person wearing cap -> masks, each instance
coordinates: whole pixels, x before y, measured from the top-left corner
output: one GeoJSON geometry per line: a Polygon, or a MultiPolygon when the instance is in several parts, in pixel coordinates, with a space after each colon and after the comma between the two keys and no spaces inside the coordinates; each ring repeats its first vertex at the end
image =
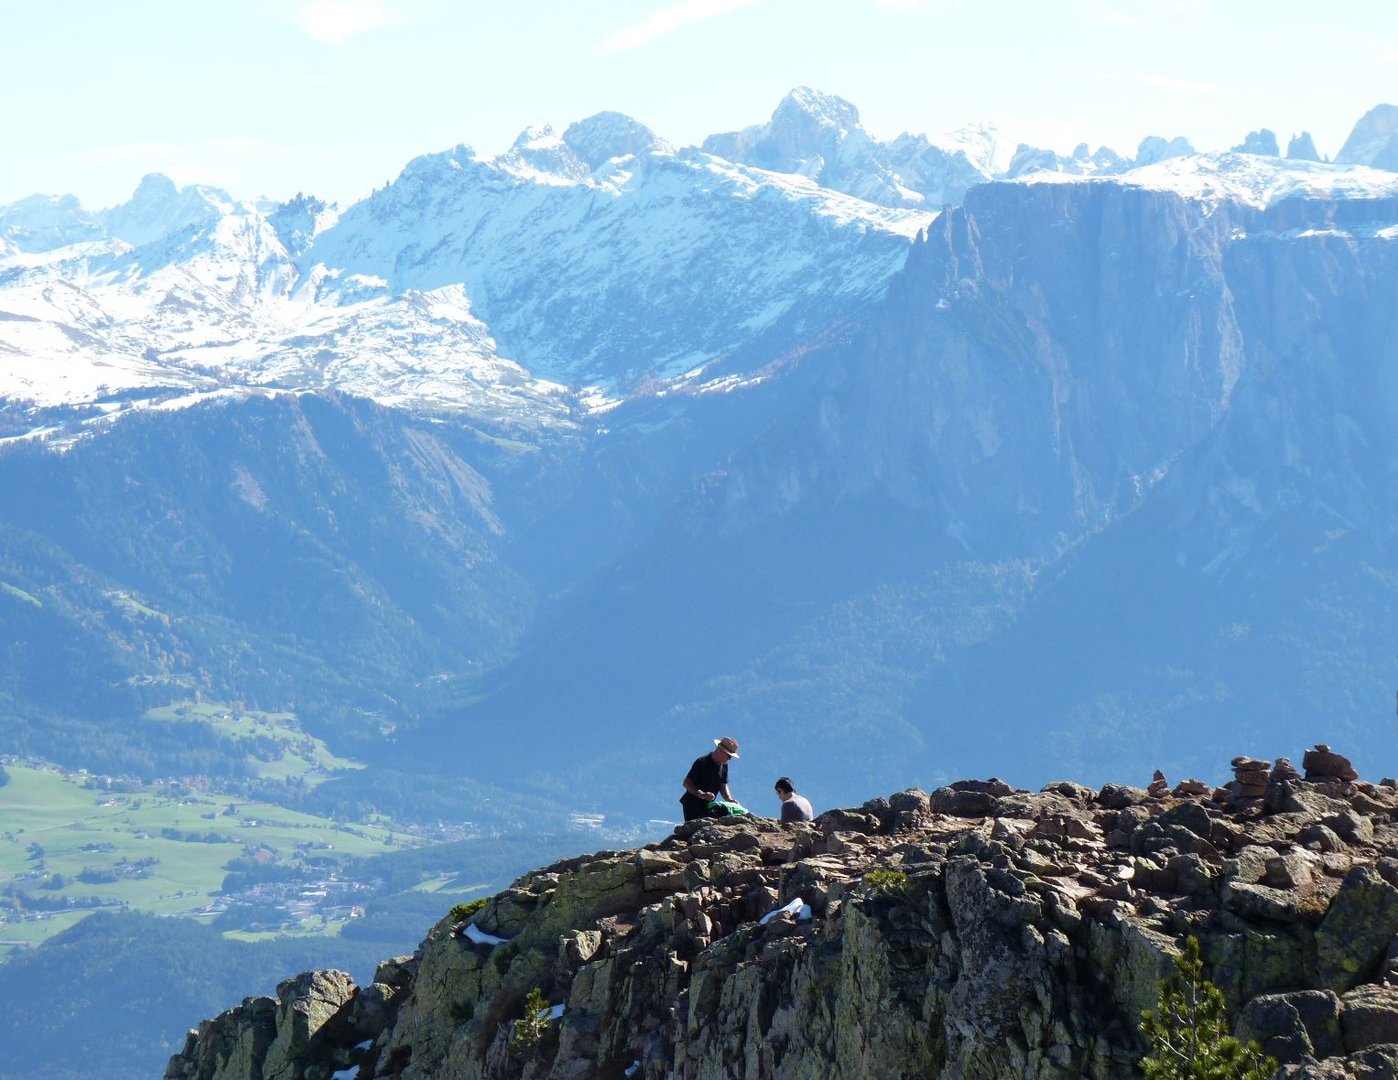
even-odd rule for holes
{"type": "Polygon", "coordinates": [[[725,801],[735,802],[728,786],[728,761],[739,757],[737,740],[726,736],[714,740],[715,745],[712,751],[695,759],[683,781],[685,791],[680,800],[686,821],[715,815],[709,805],[721,796],[725,801]]]}
{"type": "Polygon", "coordinates": [[[803,821],[808,822],[814,819],[813,808],[808,799],[796,793],[792,781],[784,776],[775,781],[775,791],[782,804],[780,819],[782,824],[803,821]]]}

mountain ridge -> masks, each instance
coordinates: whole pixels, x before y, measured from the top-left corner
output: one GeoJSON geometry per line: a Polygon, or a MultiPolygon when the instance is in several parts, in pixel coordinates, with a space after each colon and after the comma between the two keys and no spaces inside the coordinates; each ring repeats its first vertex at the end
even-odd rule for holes
{"type": "MultiPolygon", "coordinates": [[[[652,379],[708,382],[718,387],[820,336],[876,297],[902,260],[897,243],[879,250],[878,235],[910,237],[974,184],[996,178],[1118,174],[1189,151],[1188,145],[1149,137],[1131,159],[1076,153],[1067,160],[1022,146],[1015,166],[984,125],[938,141],[907,135],[883,144],[864,133],[853,104],[801,87],[781,101],[770,123],[704,142],[733,156],[729,165],[701,150],[677,149],[628,116],[602,112],[556,134],[546,127],[526,132],[503,154],[484,158],[464,147],[411,161],[397,180],[344,211],[302,195],[279,206],[235,201],[216,189],[147,177],[127,204],[89,213],[72,198],[33,197],[0,209],[0,295],[12,365],[1,395],[47,407],[98,403],[110,414],[179,389],[201,395],[224,383],[297,389],[331,386],[418,409],[464,409],[497,422],[567,425],[571,411],[596,409],[652,379]],[[758,282],[749,300],[687,279],[700,266],[704,283],[758,282]],[[762,222],[743,209],[760,192],[762,219],[781,207],[789,217],[762,222]],[[555,287],[548,297],[528,288],[529,273],[545,273],[555,287]],[[480,214],[462,209],[476,188],[496,209],[480,214]],[[509,252],[522,226],[521,250],[538,264],[524,267],[509,252]],[[918,206],[909,217],[875,205],[882,190],[891,206],[918,206]],[[650,239],[659,232],[690,246],[672,251],[650,239]],[[802,236],[794,259],[782,242],[802,236]],[[385,246],[384,227],[395,229],[399,240],[385,246]],[[428,207],[434,220],[413,222],[428,207]]],[[[1202,157],[1215,172],[1177,165],[1141,177],[1165,187],[1193,183],[1200,197],[1272,199],[1351,184],[1357,197],[1383,179],[1303,170],[1304,161],[1202,157]],[[1251,194],[1233,181],[1252,167],[1251,194]]],[[[1360,121],[1343,157],[1350,166],[1377,162],[1386,112],[1380,107],[1360,121]]]]}
{"type": "Polygon", "coordinates": [[[960,781],[928,793],[914,788],[789,827],[759,818],[693,821],[638,851],[584,854],[525,875],[494,898],[444,914],[414,954],[384,961],[367,987],[336,971],[306,972],[192,1030],[165,1072],[166,1080],[354,1074],[483,1077],[773,1077],[949,1075],[1074,1078],[1135,1076],[1147,1048],[1137,1028],[1190,937],[1197,939],[1209,979],[1222,989],[1243,1040],[1255,1040],[1297,1080],[1375,1076],[1397,1065],[1398,998],[1387,948],[1398,914],[1392,810],[1398,806],[1396,783],[1364,784],[1342,756],[1319,745],[1304,754],[1305,778],[1289,762],[1234,757],[1235,779],[1225,788],[1157,776],[1148,788],[1054,782],[1035,794],[993,779],[960,781]]]}

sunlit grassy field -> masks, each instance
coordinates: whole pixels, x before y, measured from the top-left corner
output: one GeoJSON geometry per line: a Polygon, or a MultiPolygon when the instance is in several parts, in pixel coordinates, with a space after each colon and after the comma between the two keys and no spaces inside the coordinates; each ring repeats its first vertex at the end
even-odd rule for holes
{"type": "MultiPolygon", "coordinates": [[[[298,846],[319,856],[370,856],[417,840],[379,826],[348,826],[268,804],[211,795],[169,796],[153,790],[119,795],[83,787],[86,777],[8,765],[11,782],[0,790],[0,888],[12,884],[39,898],[92,897],[163,915],[198,915],[221,885],[230,859],[259,852],[280,858],[295,857],[298,846]],[[149,876],[91,883],[79,880],[84,871],[108,872],[149,859],[149,876]],[[201,836],[198,842],[162,836],[162,829],[201,836]],[[56,878],[64,882],[60,888],[50,888],[56,878]]],[[[55,934],[89,912],[84,910],[0,923],[0,940],[37,942],[55,934]]]]}
{"type": "Polygon", "coordinates": [[[282,780],[298,776],[310,783],[317,783],[337,771],[362,768],[360,763],[334,755],[321,740],[301,731],[294,714],[243,710],[225,704],[188,702],[149,710],[146,714],[147,718],[174,723],[202,723],[208,725],[233,742],[247,744],[249,748],[247,760],[261,779],[282,780]],[[251,748],[257,740],[276,745],[275,755],[269,758],[252,753],[251,748]]]}

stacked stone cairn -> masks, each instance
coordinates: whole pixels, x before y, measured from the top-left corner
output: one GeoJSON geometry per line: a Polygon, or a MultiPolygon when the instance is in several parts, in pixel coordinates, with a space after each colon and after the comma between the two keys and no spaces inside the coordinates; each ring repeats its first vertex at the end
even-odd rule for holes
{"type": "Polygon", "coordinates": [[[1229,805],[1241,813],[1256,813],[1261,811],[1271,776],[1271,767],[1268,762],[1245,756],[1234,757],[1231,763],[1234,773],[1234,780],[1225,786],[1228,796],[1229,805]]]}
{"type": "Polygon", "coordinates": [[[637,851],[599,851],[526,874],[463,921],[445,915],[414,954],[385,962],[364,988],[338,972],[300,976],[201,1025],[167,1067],[166,1080],[444,1080],[799,1080],[915,1076],[997,1080],[1130,1080],[1146,1050],[1138,1026],[1188,936],[1199,938],[1206,976],[1224,992],[1239,1034],[1280,1061],[1279,1080],[1377,1080],[1398,1077],[1398,781],[1363,782],[1344,758],[1321,745],[1305,753],[1303,777],[1287,760],[1234,759],[1234,781],[1216,791],[1198,781],[1092,788],[1064,780],[1030,793],[997,779],[960,781],[929,793],[912,789],[789,827],[758,817],[691,822],[637,851]],[[547,1031],[529,1046],[512,1037],[536,989],[549,1004],[547,1031]]]}
{"type": "Polygon", "coordinates": [[[1305,751],[1303,758],[1303,766],[1306,780],[1336,780],[1342,782],[1352,782],[1358,779],[1358,774],[1348,759],[1331,751],[1327,744],[1316,744],[1312,750],[1305,751]]]}

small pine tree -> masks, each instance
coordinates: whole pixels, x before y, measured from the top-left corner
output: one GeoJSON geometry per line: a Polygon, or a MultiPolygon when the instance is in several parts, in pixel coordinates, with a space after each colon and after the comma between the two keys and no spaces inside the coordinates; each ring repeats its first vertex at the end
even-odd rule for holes
{"type": "Polygon", "coordinates": [[[1175,959],[1176,972],[1162,981],[1160,1008],[1144,1012],[1140,1029],[1151,1045],[1150,1053],[1140,1062],[1146,1080],[1268,1080],[1278,1071],[1277,1061],[1264,1055],[1256,1043],[1244,1044],[1231,1034],[1223,993],[1204,977],[1198,938],[1188,937],[1183,954],[1175,959]]]}
{"type": "Polygon", "coordinates": [[[522,1017],[514,1022],[509,1044],[511,1052],[520,1057],[530,1056],[542,1041],[550,1026],[550,1006],[541,989],[536,986],[525,998],[522,1017]]]}

